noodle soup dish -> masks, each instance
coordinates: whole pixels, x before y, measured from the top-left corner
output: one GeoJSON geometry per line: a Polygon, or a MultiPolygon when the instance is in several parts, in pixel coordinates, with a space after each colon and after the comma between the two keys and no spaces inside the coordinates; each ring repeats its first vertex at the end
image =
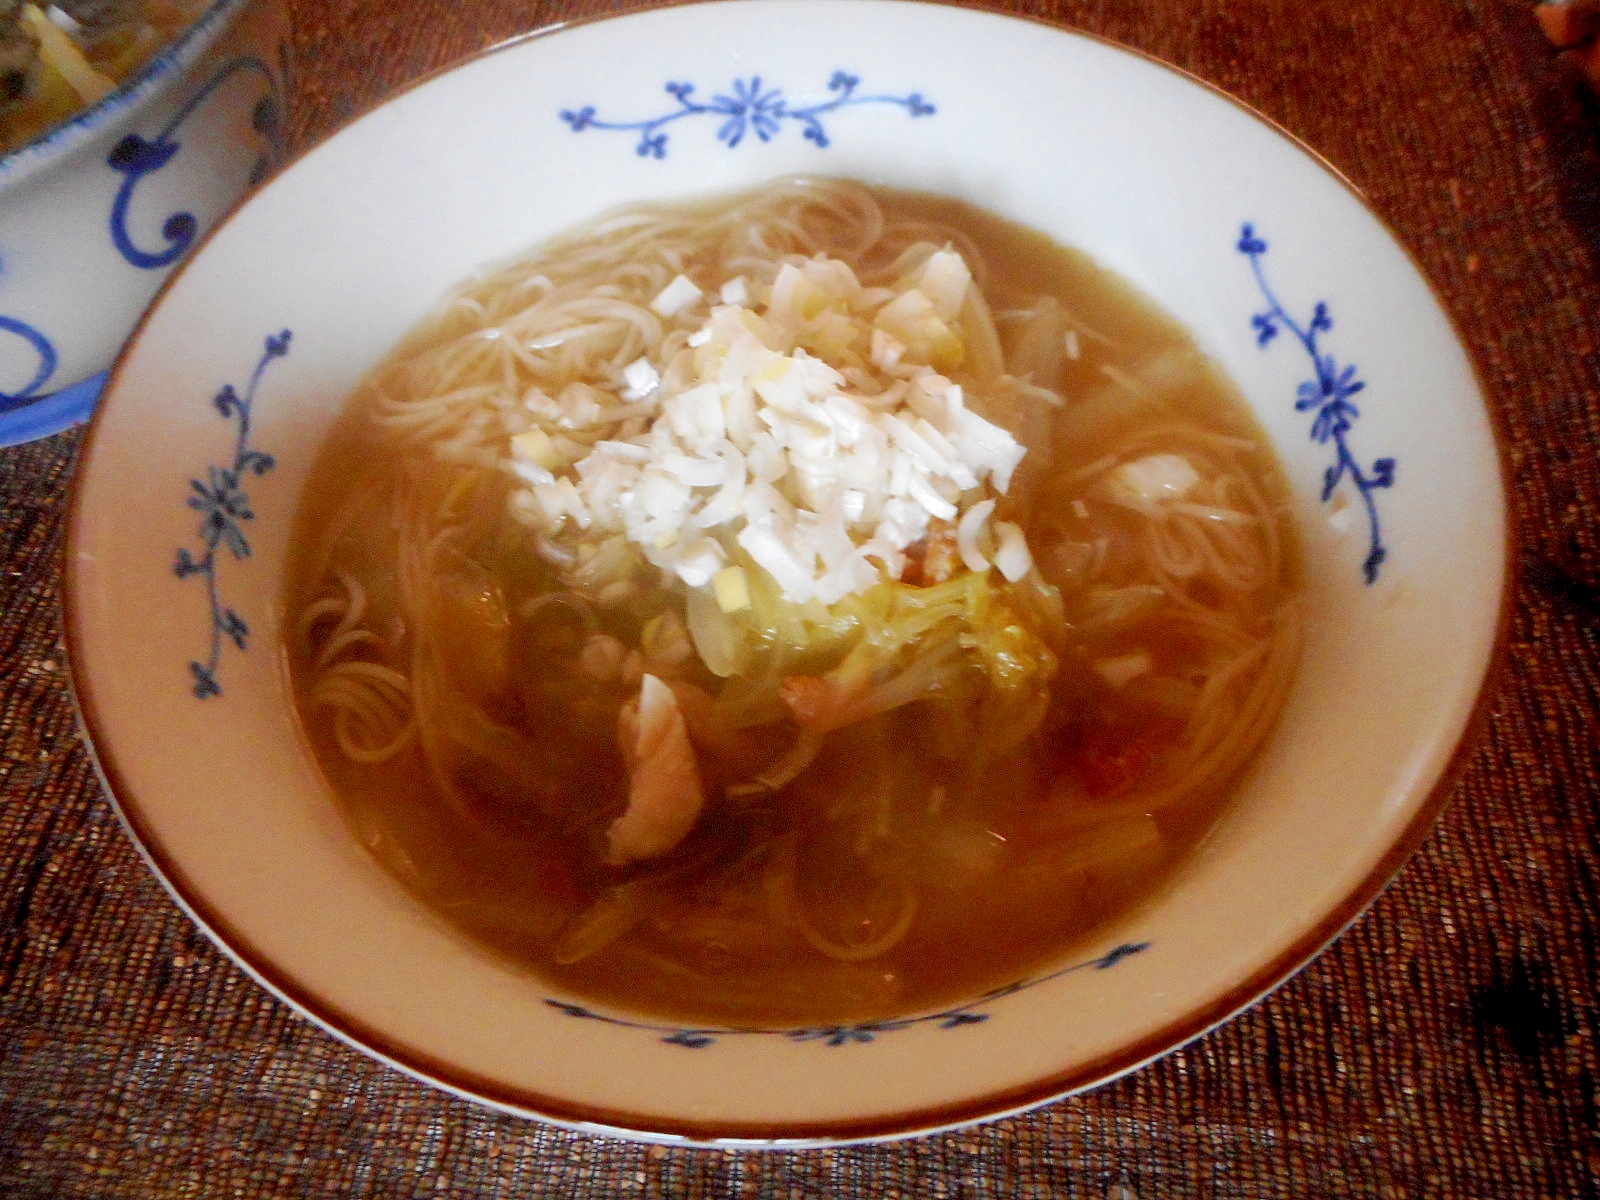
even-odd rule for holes
{"type": "Polygon", "coordinates": [[[1306,149],[1224,96],[1139,55],[1067,31],[965,8],[881,0],[745,0],[670,6],[576,25],[497,48],[396,96],[294,162],[236,210],[176,273],[121,358],[83,445],[63,577],[66,638],[80,710],[118,812],[176,901],[247,973],[338,1038],[453,1094],[580,1129],[732,1146],[813,1144],[901,1136],[997,1116],[1109,1080],[1208,1030],[1285,980],[1356,918],[1420,841],[1450,791],[1499,649],[1507,543],[1498,454],[1470,360],[1417,266],[1359,196],[1306,149]]]}
{"type": "Polygon", "coordinates": [[[286,603],[302,720],[356,832],[396,876],[460,928],[583,998],[685,1020],[794,1025],[887,1017],[967,999],[1054,965],[1153,887],[1203,831],[1275,719],[1299,656],[1294,539],[1282,469],[1231,386],[1172,322],[1084,258],[966,205],[804,177],[719,201],[617,213],[462,288],[356,391],[346,423],[313,472],[286,603]]]}

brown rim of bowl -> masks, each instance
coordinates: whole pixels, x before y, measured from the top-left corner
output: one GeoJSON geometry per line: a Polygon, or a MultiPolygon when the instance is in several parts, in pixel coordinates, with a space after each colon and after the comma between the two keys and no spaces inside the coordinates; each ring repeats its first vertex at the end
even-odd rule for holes
{"type": "MultiPolygon", "coordinates": [[[[98,409],[80,446],[69,504],[59,603],[71,692],[93,761],[111,803],[137,849],[177,904],[244,973],[339,1040],[427,1084],[517,1115],[536,1118],[577,1130],[655,1141],[741,1148],[793,1149],[909,1137],[1007,1116],[1108,1083],[1196,1039],[1259,1001],[1313,960],[1370,906],[1426,838],[1464,773],[1488,722],[1509,655],[1509,627],[1520,574],[1517,527],[1508,495],[1504,421],[1490,406],[1483,376],[1443,298],[1415,256],[1357,186],[1324,157],[1274,120],[1186,69],[1100,35],[1032,16],[1003,12],[969,0],[917,0],[1031,24],[1087,39],[1168,70],[1228,101],[1306,154],[1355,197],[1400,250],[1427,287],[1463,350],[1491,425],[1504,507],[1506,557],[1494,640],[1472,708],[1449,758],[1429,791],[1390,848],[1348,895],[1287,949],[1209,1003],[1120,1050],[1027,1083],[947,1104],[837,1121],[706,1122],[593,1106],[517,1088],[470,1072],[389,1037],[320,998],[286,975],[204,901],[129,800],[110,747],[96,741],[96,708],[92,685],[74,666],[80,657],[71,551],[82,516],[82,471],[102,427],[98,409]]],[[[538,28],[451,62],[410,81],[336,127],[335,134],[393,100],[465,64],[568,29],[706,1],[673,0],[538,28]]],[[[185,266],[181,265],[164,284],[127,343],[131,348],[185,266]]],[[[113,367],[104,394],[112,394],[129,354],[125,347],[113,367]]],[[[201,247],[237,214],[249,197],[239,200],[202,240],[201,247]]],[[[317,151],[330,134],[293,161],[317,151]]]]}

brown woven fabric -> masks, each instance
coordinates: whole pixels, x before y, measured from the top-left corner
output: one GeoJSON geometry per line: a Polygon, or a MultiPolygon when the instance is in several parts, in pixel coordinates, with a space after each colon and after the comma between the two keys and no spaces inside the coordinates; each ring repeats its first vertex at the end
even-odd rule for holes
{"type": "MultiPolygon", "coordinates": [[[[1326,955],[1245,1016],[1128,1079],[1020,1118],[887,1147],[760,1155],[650,1148],[556,1131],[442,1096],[349,1050],[269,998],[196,932],[144,867],[109,811],[74,726],[56,634],[54,565],[76,434],[0,454],[0,1197],[308,1196],[1085,1197],[1126,1200],[1197,1196],[1600,1197],[1600,372],[1599,368],[1600,112],[1554,65],[1523,0],[1347,0],[1015,0],[999,7],[1076,25],[1155,53],[1233,92],[1312,143],[1364,190],[1434,279],[1475,354],[1504,438],[1526,568],[1511,625],[1512,653],[1484,736],[1439,827],[1391,889],[1326,955]]],[[[294,137],[303,148],[404,81],[516,32],[617,7],[602,0],[290,0],[296,16],[294,137]]]]}

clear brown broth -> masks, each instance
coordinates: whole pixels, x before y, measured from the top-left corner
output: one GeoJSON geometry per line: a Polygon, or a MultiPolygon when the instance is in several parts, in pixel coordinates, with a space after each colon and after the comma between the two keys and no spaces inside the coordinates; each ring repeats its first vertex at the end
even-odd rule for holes
{"type": "MultiPolygon", "coordinates": [[[[1138,795],[1138,769],[1172,737],[1170,715],[1104,684],[1086,664],[1099,655],[1141,650],[1178,675],[1193,646],[1163,631],[1158,614],[1104,642],[1066,647],[1052,702],[1070,714],[987,766],[979,787],[936,815],[913,801],[952,769],[931,760],[915,704],[867,730],[842,731],[814,767],[768,803],[754,806],[712,800],[693,837],[716,871],[695,873],[692,848],[673,857],[683,875],[648,919],[603,952],[570,964],[554,961],[552,947],[573,918],[627,873],[606,867],[595,857],[592,831],[621,810],[625,790],[614,746],[592,745],[593,769],[579,773],[574,806],[597,813],[587,842],[523,812],[502,812],[468,822],[444,803],[415,750],[374,768],[352,764],[337,751],[325,722],[303,702],[304,729],[355,834],[391,873],[450,925],[558,990],[601,1005],[693,1023],[792,1026],[887,1017],[949,1005],[1107,948],[1099,931],[1155,896],[1214,822],[1239,778],[1238,768],[1153,814],[1160,844],[1118,845],[1086,860],[1073,816],[1138,795]],[[823,956],[790,930],[774,929],[760,876],[774,842],[794,857],[794,895],[814,926],[840,940],[887,922],[886,876],[916,890],[916,920],[901,943],[871,962],[842,962],[823,956]],[[850,846],[850,829],[829,818],[829,801],[880,768],[900,773],[888,867],[863,865],[850,846]],[[927,858],[928,845],[957,850],[927,858]]],[[[1127,368],[1192,343],[1184,330],[1125,282],[1040,234],[956,200],[882,190],[875,193],[888,211],[952,225],[978,245],[991,271],[985,292],[996,313],[1041,294],[1053,295],[1090,331],[1057,382],[1070,410],[1085,396],[1107,394],[1106,362],[1127,368]]],[[[1268,445],[1241,400],[1220,372],[1204,368],[1152,412],[1130,403],[1128,413],[1095,422],[1049,469],[1052,512],[1072,504],[1062,479],[1175,414],[1217,433],[1268,445]]],[[[318,585],[306,577],[317,537],[356,482],[384,474],[385,452],[359,414],[352,414],[323,452],[297,520],[296,565],[284,603],[293,615],[318,585]]],[[[1293,594],[1296,571],[1281,471],[1264,449],[1251,455],[1255,483],[1275,506],[1285,566],[1260,601],[1264,612],[1293,594]]],[[[338,553],[380,593],[388,557],[382,520],[376,518],[338,553]]],[[[1122,514],[1096,507],[1104,537],[1128,537],[1122,514]]],[[[303,699],[310,670],[304,648],[291,647],[290,660],[303,699]]],[[[556,733],[536,716],[524,731],[536,738],[556,733]]],[[[1029,544],[1059,535],[1035,521],[1029,544]]]]}

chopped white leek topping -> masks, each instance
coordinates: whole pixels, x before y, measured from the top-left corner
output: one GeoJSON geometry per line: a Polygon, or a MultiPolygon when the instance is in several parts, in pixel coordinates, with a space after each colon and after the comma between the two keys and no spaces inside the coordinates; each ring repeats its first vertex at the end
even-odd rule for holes
{"type": "Polygon", "coordinates": [[[994,558],[995,564],[1007,580],[1014,583],[1025,577],[1032,570],[1033,560],[1022,530],[1012,522],[997,522],[995,527],[998,543],[994,558]]]}
{"type": "Polygon", "coordinates": [[[625,367],[623,377],[626,386],[622,394],[623,398],[629,400],[639,400],[647,397],[656,390],[660,383],[660,376],[654,365],[644,356],[625,367]]]}
{"type": "Polygon", "coordinates": [[[514,461],[521,466],[536,466],[548,474],[559,469],[566,464],[555,450],[553,440],[543,429],[536,427],[514,437],[511,442],[514,461]]]}
{"type": "Polygon", "coordinates": [[[963,562],[972,572],[983,572],[988,570],[991,564],[978,548],[978,535],[992,513],[996,502],[991,499],[972,505],[962,516],[957,528],[957,546],[963,562]]]}
{"type": "Polygon", "coordinates": [[[702,295],[701,289],[691,280],[679,273],[652,301],[650,307],[662,317],[672,317],[696,302],[702,295]]]}
{"type": "Polygon", "coordinates": [[[1123,464],[1110,472],[1106,483],[1109,499],[1129,507],[1145,507],[1164,501],[1182,499],[1200,479],[1200,475],[1184,456],[1172,453],[1162,453],[1148,456],[1123,464]]]}
{"type": "Polygon", "coordinates": [[[749,609],[751,604],[748,582],[743,569],[735,564],[722,569],[714,575],[711,582],[714,596],[720,609],[725,613],[733,613],[749,609]]]}
{"type": "MultiPolygon", "coordinates": [[[[694,587],[713,586],[724,612],[749,605],[748,587],[727,560],[735,545],[772,576],[789,601],[831,603],[903,573],[907,549],[927,535],[934,519],[956,522],[963,563],[976,572],[996,566],[1014,582],[1033,566],[1020,528],[991,521],[997,495],[1005,493],[1025,449],[1005,430],[968,409],[961,388],[939,372],[961,362],[965,350],[958,319],[973,281],[959,253],[937,252],[895,288],[864,289],[846,263],[825,257],[784,264],[768,289],[751,288],[741,276],[721,285],[720,299],[670,363],[638,359],[624,370],[619,397],[649,421],[642,431],[581,447],[570,459],[544,430],[513,437],[509,467],[533,499],[512,499],[512,512],[552,543],[565,528],[626,536],[653,563],[694,587]],[[856,389],[823,356],[829,346],[870,348],[877,390],[856,389]]],[[[532,392],[524,405],[537,421],[557,429],[578,429],[605,421],[603,400],[575,385],[556,399],[532,392]]],[[[662,315],[684,313],[703,293],[680,275],[651,304],[662,315]]]]}

